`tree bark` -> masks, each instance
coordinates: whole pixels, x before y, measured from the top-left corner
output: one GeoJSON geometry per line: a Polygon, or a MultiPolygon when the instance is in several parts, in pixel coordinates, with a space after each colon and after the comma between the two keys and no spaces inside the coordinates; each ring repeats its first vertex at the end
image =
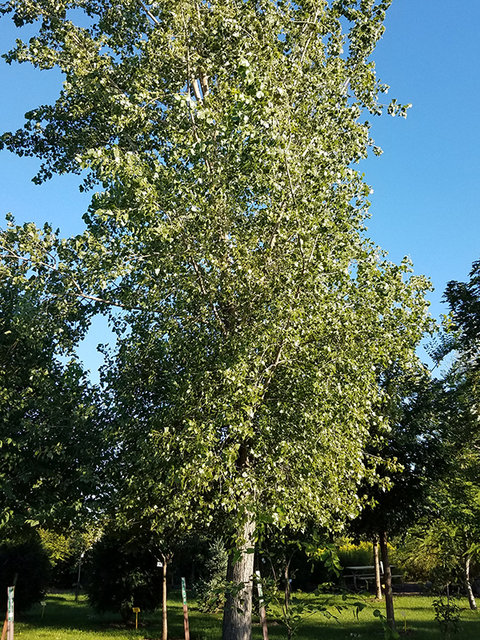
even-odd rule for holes
{"type": "Polygon", "coordinates": [[[377,600],[383,600],[381,581],[381,575],[379,553],[379,548],[378,539],[376,536],[373,540],[374,563],[375,571],[375,596],[377,600]]]}
{"type": "Polygon", "coordinates": [[[465,561],[465,584],[467,592],[468,599],[471,610],[477,610],[476,600],[472,589],[470,578],[470,569],[471,559],[469,555],[467,555],[465,561]]]}
{"type": "Polygon", "coordinates": [[[232,594],[230,591],[227,595],[223,618],[223,627],[222,640],[250,640],[251,636],[252,614],[252,577],[254,570],[254,553],[246,553],[254,547],[253,537],[255,525],[253,521],[247,521],[241,531],[241,554],[237,562],[233,563],[233,555],[229,557],[227,573],[227,581],[234,587],[240,587],[238,593],[232,594]]]}
{"type": "Polygon", "coordinates": [[[163,574],[162,597],[162,640],[168,640],[168,630],[167,607],[167,557],[162,554],[163,574]]]}
{"type": "Polygon", "coordinates": [[[384,570],[385,598],[387,622],[392,631],[396,631],[395,621],[393,599],[392,578],[390,565],[388,556],[387,539],[387,533],[384,531],[379,534],[380,545],[384,570]]]}

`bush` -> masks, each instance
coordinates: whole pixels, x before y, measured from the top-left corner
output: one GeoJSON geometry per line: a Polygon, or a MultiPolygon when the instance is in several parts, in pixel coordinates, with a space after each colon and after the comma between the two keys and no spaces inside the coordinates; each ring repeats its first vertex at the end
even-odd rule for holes
{"type": "Polygon", "coordinates": [[[157,558],[153,549],[139,543],[133,547],[130,541],[130,536],[125,532],[109,532],[102,537],[87,554],[88,572],[88,581],[86,585],[86,590],[90,604],[98,612],[112,611],[120,613],[125,622],[132,616],[132,607],[139,607],[143,611],[153,611],[161,603],[162,589],[161,569],[157,568],[157,558]]]}
{"type": "Polygon", "coordinates": [[[0,593],[6,595],[0,599],[1,607],[5,612],[7,587],[12,586],[15,582],[15,612],[27,611],[34,604],[42,599],[48,586],[50,567],[48,557],[39,540],[33,539],[21,543],[7,542],[0,545],[0,593]]]}
{"type": "MultiPolygon", "coordinates": [[[[414,527],[409,531],[399,552],[400,562],[407,579],[423,582],[431,582],[436,586],[444,587],[448,583],[464,583],[464,559],[462,550],[455,536],[456,529],[441,522],[436,522],[426,530],[420,527],[414,527]]],[[[479,574],[479,568],[477,562],[472,564],[470,568],[472,578],[479,574]]]]}
{"type": "Polygon", "coordinates": [[[345,543],[338,548],[338,557],[342,566],[342,567],[351,566],[368,566],[373,564],[373,546],[371,542],[360,542],[358,545],[350,543],[345,543]]]}

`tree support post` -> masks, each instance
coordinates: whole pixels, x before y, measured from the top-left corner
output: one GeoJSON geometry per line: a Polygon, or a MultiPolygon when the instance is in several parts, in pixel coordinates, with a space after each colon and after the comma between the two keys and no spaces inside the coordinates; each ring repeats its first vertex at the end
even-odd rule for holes
{"type": "Polygon", "coordinates": [[[378,600],[383,600],[381,581],[380,558],[379,557],[379,547],[378,538],[375,536],[373,540],[374,565],[375,569],[375,598],[378,600]]]}
{"type": "Polygon", "coordinates": [[[387,535],[385,531],[382,531],[379,535],[381,553],[382,557],[384,572],[385,596],[387,623],[392,631],[396,630],[394,613],[393,594],[391,569],[388,556],[387,539],[387,535]]]}
{"type": "Polygon", "coordinates": [[[7,612],[7,640],[14,640],[14,597],[15,585],[7,588],[8,605],[7,612]]]}
{"type": "Polygon", "coordinates": [[[181,577],[182,593],[183,608],[184,620],[184,624],[185,640],[190,640],[189,628],[188,611],[187,598],[186,587],[186,583],[185,578],[181,577]]]}
{"type": "Polygon", "coordinates": [[[259,600],[259,616],[263,634],[263,640],[268,640],[268,630],[264,603],[263,596],[263,591],[262,587],[260,571],[258,570],[256,571],[257,581],[257,589],[259,600]]]}

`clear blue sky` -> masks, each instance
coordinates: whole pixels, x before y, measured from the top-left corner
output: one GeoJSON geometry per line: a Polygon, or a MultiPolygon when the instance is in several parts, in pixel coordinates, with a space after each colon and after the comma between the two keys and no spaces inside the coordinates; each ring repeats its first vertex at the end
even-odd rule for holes
{"type": "MultiPolygon", "coordinates": [[[[414,104],[406,120],[384,116],[372,119],[372,136],[385,153],[379,158],[373,157],[362,164],[366,179],[373,189],[369,237],[388,252],[390,259],[398,263],[406,254],[413,260],[415,272],[429,276],[436,290],[430,295],[432,316],[437,317],[447,309],[440,302],[446,284],[450,279],[465,280],[468,276],[472,262],[480,257],[480,130],[479,122],[480,88],[480,48],[478,44],[478,30],[480,23],[480,0],[394,0],[387,14],[385,34],[374,55],[378,76],[391,87],[388,98],[395,97],[401,102],[414,104]]],[[[0,221],[10,210],[18,221],[51,222],[66,235],[79,232],[83,227],[81,216],[88,203],[88,197],[77,192],[78,177],[57,177],[39,188],[30,182],[39,162],[2,152],[0,156],[0,221]]],[[[24,112],[42,103],[51,102],[56,96],[62,79],[56,71],[39,72],[25,65],[11,67],[0,61],[0,131],[11,130],[22,126],[24,112]]],[[[79,353],[93,373],[102,359],[95,351],[95,345],[108,339],[104,323],[100,322],[79,353]]],[[[15,29],[7,17],[0,20],[0,50],[6,51],[22,32],[15,29]]]]}

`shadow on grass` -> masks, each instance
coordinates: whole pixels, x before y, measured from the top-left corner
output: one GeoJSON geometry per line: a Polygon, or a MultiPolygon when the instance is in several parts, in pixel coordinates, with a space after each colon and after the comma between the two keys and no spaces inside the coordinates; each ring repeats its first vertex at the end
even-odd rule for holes
{"type": "MultiPolygon", "coordinates": [[[[46,597],[42,615],[42,606],[37,605],[30,611],[17,618],[20,638],[59,640],[62,629],[69,638],[77,637],[111,639],[124,638],[140,640],[157,640],[161,638],[162,623],[160,610],[151,614],[142,612],[139,617],[139,629],[135,630],[133,622],[125,626],[118,614],[95,614],[83,596],[77,604],[72,594],[51,594],[46,597]]],[[[369,600],[366,610],[361,612],[357,620],[351,611],[342,613],[337,621],[317,615],[304,621],[295,637],[299,640],[350,640],[355,637],[364,640],[382,640],[384,636],[379,620],[373,618],[373,610],[377,608],[383,611],[384,603],[369,600]]],[[[441,634],[428,598],[414,596],[396,601],[397,627],[402,637],[418,640],[441,640],[441,634]],[[404,635],[405,622],[407,631],[404,635]]],[[[204,614],[196,609],[193,597],[189,595],[190,627],[192,640],[221,640],[221,614],[204,614]]],[[[178,640],[184,637],[183,626],[183,613],[180,592],[172,591],[169,595],[169,638],[178,640]]],[[[480,636],[480,614],[463,608],[460,633],[455,637],[459,640],[477,640],[480,636]]],[[[286,638],[286,628],[269,618],[269,640],[280,640],[286,638]]],[[[263,637],[261,627],[256,623],[253,628],[252,639],[259,640],[263,637]]]]}
{"type": "MultiPolygon", "coordinates": [[[[98,614],[91,609],[86,598],[82,595],[76,603],[73,594],[49,594],[44,598],[45,608],[40,604],[35,605],[32,609],[18,616],[16,622],[21,630],[42,630],[46,639],[48,630],[56,633],[55,638],[58,638],[58,630],[88,632],[95,633],[112,631],[123,632],[128,635],[133,632],[136,637],[141,637],[144,630],[146,637],[160,638],[162,625],[161,613],[139,613],[139,628],[136,632],[134,619],[125,624],[119,614],[111,613],[98,614]]],[[[180,594],[173,593],[169,606],[169,621],[172,632],[172,637],[181,637],[180,631],[183,630],[183,619],[181,615],[181,607],[180,594]]]]}

